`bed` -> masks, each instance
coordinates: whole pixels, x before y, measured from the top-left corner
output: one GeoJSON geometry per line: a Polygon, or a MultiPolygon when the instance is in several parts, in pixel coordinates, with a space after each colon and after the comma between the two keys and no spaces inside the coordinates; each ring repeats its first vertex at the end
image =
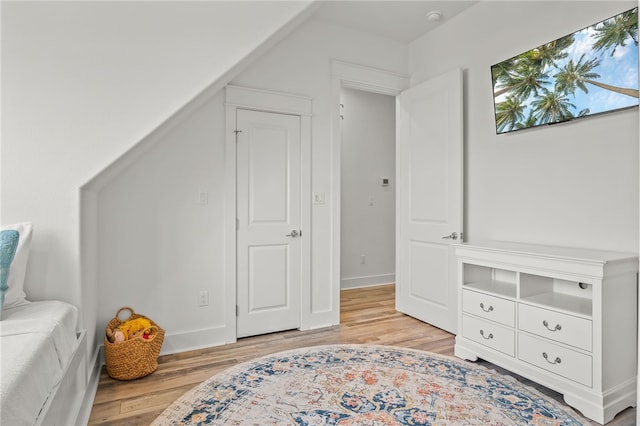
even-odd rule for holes
{"type": "Polygon", "coordinates": [[[0,424],[13,426],[30,425],[71,425],[84,420],[79,418],[80,410],[86,405],[85,398],[87,387],[86,332],[79,330],[79,313],[76,307],[68,303],[54,300],[31,302],[25,297],[24,284],[33,226],[29,221],[0,227],[0,424]]]}
{"type": "Polygon", "coordinates": [[[78,331],[78,309],[72,305],[59,301],[40,301],[27,303],[19,306],[3,309],[0,324],[0,417],[2,424],[15,425],[61,424],[58,419],[64,419],[74,407],[69,407],[67,395],[74,387],[82,387],[82,374],[78,375],[83,369],[80,363],[83,351],[84,333],[78,331]],[[57,407],[61,404],[67,407],[57,407]]]}

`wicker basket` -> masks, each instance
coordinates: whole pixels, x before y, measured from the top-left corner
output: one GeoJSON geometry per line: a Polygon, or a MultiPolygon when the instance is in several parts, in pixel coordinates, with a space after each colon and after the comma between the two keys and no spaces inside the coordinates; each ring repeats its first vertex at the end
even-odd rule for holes
{"type": "Polygon", "coordinates": [[[145,318],[149,320],[151,324],[145,331],[151,333],[146,340],[141,335],[119,343],[111,343],[105,335],[104,342],[105,359],[107,372],[110,377],[120,380],[130,380],[140,378],[148,375],[155,371],[158,367],[158,358],[162,344],[164,339],[165,331],[154,322],[145,316],[137,314],[129,307],[122,307],[117,312],[115,316],[107,325],[107,329],[115,330],[117,328],[128,319],[145,318]],[[120,318],[120,313],[126,310],[130,311],[130,316],[124,320],[120,318]]]}

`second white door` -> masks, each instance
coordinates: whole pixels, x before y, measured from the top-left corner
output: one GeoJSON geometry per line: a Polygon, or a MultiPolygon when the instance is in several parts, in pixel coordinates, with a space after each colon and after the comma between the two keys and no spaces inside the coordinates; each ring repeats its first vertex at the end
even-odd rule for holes
{"type": "Polygon", "coordinates": [[[397,99],[397,193],[396,292],[397,310],[455,334],[457,330],[457,262],[451,245],[462,239],[463,212],[462,207],[463,193],[462,78],[461,70],[454,70],[404,91],[397,99]]]}
{"type": "Polygon", "coordinates": [[[307,237],[300,228],[300,116],[237,109],[237,213],[238,217],[237,248],[237,338],[300,327],[301,238],[307,237]]]}

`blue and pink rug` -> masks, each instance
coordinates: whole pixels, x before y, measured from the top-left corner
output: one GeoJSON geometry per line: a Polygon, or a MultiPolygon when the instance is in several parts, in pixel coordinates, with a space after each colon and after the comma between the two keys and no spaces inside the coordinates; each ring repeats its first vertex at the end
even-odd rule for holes
{"type": "Polygon", "coordinates": [[[202,383],[178,399],[157,418],[152,425],[201,425],[214,424],[237,425],[513,425],[581,425],[590,423],[568,408],[510,377],[477,365],[453,358],[415,350],[384,346],[351,345],[313,347],[279,353],[234,366],[202,383]]]}

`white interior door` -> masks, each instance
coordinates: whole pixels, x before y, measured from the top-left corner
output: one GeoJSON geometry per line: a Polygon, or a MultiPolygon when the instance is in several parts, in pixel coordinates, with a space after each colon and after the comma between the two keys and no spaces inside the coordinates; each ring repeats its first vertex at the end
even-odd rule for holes
{"type": "Polygon", "coordinates": [[[237,338],[300,327],[300,286],[301,256],[300,203],[300,116],[237,109],[237,212],[238,216],[237,249],[237,338]]]}
{"type": "Polygon", "coordinates": [[[398,310],[433,325],[453,333],[457,332],[457,275],[456,261],[451,244],[460,241],[463,223],[462,204],[463,199],[462,158],[463,153],[462,112],[462,70],[455,70],[406,90],[397,97],[397,179],[396,304],[398,310]]]}

